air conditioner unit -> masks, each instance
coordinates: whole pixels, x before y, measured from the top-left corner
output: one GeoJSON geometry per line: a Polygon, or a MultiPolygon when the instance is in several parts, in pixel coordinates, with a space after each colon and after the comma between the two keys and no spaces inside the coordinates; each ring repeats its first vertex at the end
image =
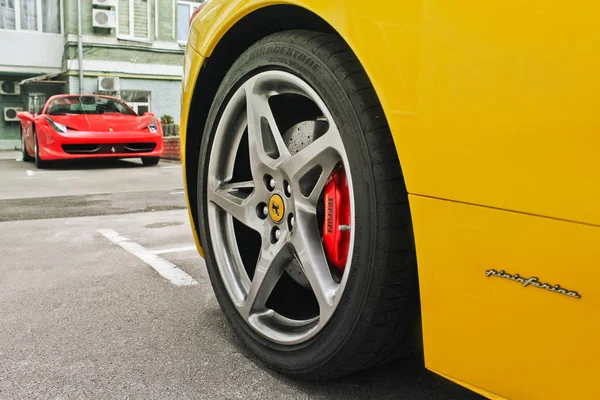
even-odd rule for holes
{"type": "Polygon", "coordinates": [[[120,90],[120,82],[118,77],[98,77],[98,90],[101,92],[119,92],[120,90]]]}
{"type": "Polygon", "coordinates": [[[19,118],[17,117],[17,113],[22,112],[24,108],[20,107],[5,107],[4,110],[4,120],[7,121],[19,121],[19,118]]]}
{"type": "Polygon", "coordinates": [[[111,10],[97,9],[93,9],[93,27],[98,28],[116,28],[116,12],[111,10]]]}
{"type": "Polygon", "coordinates": [[[93,0],[92,4],[95,6],[112,7],[116,7],[116,0],[93,0]]]}
{"type": "Polygon", "coordinates": [[[19,95],[20,93],[20,86],[18,82],[12,81],[0,81],[0,94],[7,95],[19,95]]]}

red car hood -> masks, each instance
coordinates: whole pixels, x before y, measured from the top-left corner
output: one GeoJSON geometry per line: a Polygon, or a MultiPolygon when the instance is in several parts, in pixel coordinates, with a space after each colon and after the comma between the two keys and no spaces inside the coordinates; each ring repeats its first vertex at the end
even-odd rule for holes
{"type": "Polygon", "coordinates": [[[64,125],[68,128],[74,130],[90,132],[115,132],[138,131],[142,130],[152,123],[152,117],[148,116],[132,116],[116,114],[91,114],[63,115],[53,115],[48,117],[54,121],[64,125]]]}

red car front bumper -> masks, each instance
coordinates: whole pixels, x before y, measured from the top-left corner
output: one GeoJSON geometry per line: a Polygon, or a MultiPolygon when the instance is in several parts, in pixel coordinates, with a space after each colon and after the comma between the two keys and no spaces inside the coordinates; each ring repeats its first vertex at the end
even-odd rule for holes
{"type": "Polygon", "coordinates": [[[104,158],[108,157],[119,158],[160,157],[164,151],[162,133],[160,129],[155,134],[148,131],[136,132],[92,132],[70,131],[64,134],[49,130],[38,133],[39,156],[43,160],[77,159],[84,158],[104,158]]]}

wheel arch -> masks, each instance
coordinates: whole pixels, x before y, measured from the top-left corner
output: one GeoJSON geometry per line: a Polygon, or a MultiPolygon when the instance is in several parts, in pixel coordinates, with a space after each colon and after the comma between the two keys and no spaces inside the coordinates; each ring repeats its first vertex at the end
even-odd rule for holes
{"type": "MultiPolygon", "coordinates": [[[[186,133],[185,146],[185,173],[188,201],[190,205],[197,204],[197,181],[198,161],[201,140],[204,133],[205,123],[212,104],[212,100],[226,74],[235,61],[244,51],[263,38],[272,34],[283,31],[297,29],[331,33],[338,33],[328,23],[316,14],[302,7],[293,5],[270,5],[252,11],[241,18],[220,38],[210,53],[210,57],[205,58],[197,76],[190,76],[188,81],[195,82],[185,129],[186,133]]],[[[196,233],[198,228],[198,215],[195,207],[190,207],[196,233]]]]}

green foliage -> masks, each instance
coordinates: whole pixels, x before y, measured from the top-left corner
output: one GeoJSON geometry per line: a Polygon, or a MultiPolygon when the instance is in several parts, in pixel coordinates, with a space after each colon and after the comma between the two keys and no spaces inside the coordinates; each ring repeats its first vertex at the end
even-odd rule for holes
{"type": "Polygon", "coordinates": [[[174,124],[174,118],[171,116],[167,114],[164,114],[161,118],[161,125],[170,125],[174,124]]]}

